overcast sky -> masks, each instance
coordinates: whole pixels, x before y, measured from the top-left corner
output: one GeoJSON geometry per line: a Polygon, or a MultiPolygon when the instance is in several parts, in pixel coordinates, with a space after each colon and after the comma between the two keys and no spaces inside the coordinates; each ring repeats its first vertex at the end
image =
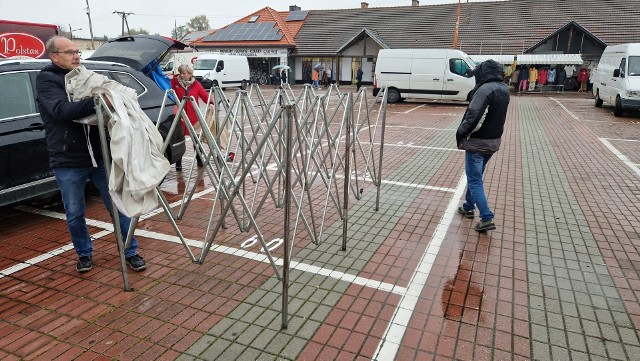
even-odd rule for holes
{"type": "MultiPolygon", "coordinates": [[[[287,11],[290,5],[296,5],[305,10],[351,8],[359,8],[361,1],[353,0],[240,0],[234,1],[180,0],[88,0],[90,8],[94,36],[101,37],[105,35],[112,37],[120,35],[123,19],[113,11],[133,13],[126,18],[130,28],[143,28],[151,34],[170,36],[174,25],[183,26],[192,18],[199,15],[206,15],[212,28],[217,28],[225,26],[264,7],[268,6],[278,11],[287,11]]],[[[74,36],[90,38],[88,17],[86,12],[87,0],[66,0],[62,1],[42,0],[20,0],[16,1],[2,0],[0,19],[55,24],[59,25],[67,32],[71,26],[74,36]]],[[[398,6],[411,6],[411,0],[367,0],[369,7],[398,6]]],[[[420,5],[425,5],[457,2],[457,0],[420,0],[420,5]]]]}

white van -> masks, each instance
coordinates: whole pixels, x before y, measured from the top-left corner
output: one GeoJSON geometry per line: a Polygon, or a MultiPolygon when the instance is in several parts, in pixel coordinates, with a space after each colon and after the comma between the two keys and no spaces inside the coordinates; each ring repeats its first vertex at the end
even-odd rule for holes
{"type": "Polygon", "coordinates": [[[595,97],[595,107],[601,107],[604,101],[614,106],[614,115],[618,117],[623,115],[625,110],[640,110],[640,43],[629,43],[606,47],[599,62],[594,74],[592,74],[592,90],[595,97]]]}
{"type": "Polygon", "coordinates": [[[376,64],[374,84],[374,96],[378,94],[379,89],[388,86],[388,102],[393,103],[409,98],[416,98],[436,100],[451,100],[466,101],[469,94],[475,85],[475,78],[470,74],[475,64],[468,55],[461,51],[452,49],[380,49],[376,64]]]}
{"type": "Polygon", "coordinates": [[[198,56],[193,66],[196,79],[201,82],[206,89],[216,85],[223,89],[229,87],[239,87],[244,90],[249,82],[250,76],[248,61],[246,56],[219,54],[207,54],[198,56]]]}
{"type": "Polygon", "coordinates": [[[193,66],[197,57],[204,53],[194,52],[176,52],[172,54],[169,61],[162,67],[163,73],[168,76],[171,77],[178,74],[178,68],[180,65],[187,64],[193,66]]]}

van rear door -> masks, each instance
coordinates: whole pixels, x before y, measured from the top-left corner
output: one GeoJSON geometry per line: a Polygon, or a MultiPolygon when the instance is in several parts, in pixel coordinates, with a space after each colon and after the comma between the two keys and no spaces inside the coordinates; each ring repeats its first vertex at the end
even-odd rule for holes
{"type": "Polygon", "coordinates": [[[428,95],[426,97],[432,99],[441,99],[443,90],[445,71],[446,51],[426,51],[416,50],[413,55],[411,69],[410,88],[409,92],[415,94],[415,97],[421,97],[420,94],[428,95]]]}

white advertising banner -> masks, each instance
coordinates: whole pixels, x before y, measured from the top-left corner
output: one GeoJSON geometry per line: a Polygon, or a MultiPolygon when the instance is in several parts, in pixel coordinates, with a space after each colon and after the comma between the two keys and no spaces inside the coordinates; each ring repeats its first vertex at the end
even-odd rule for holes
{"type": "Polygon", "coordinates": [[[212,49],[212,51],[219,53],[231,55],[240,55],[250,57],[273,57],[286,58],[288,54],[288,50],[285,48],[222,48],[218,49],[212,49]]]}

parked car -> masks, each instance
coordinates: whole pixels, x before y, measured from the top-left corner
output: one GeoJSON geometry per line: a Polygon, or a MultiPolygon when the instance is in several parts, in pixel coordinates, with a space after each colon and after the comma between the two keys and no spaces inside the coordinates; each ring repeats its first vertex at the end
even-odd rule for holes
{"type": "MultiPolygon", "coordinates": [[[[44,126],[37,108],[35,80],[40,70],[51,62],[47,60],[31,60],[13,59],[0,61],[0,206],[47,194],[57,190],[58,186],[48,164],[48,154],[44,136],[44,126]]],[[[174,117],[172,104],[166,105],[160,114],[164,92],[153,80],[134,68],[120,63],[84,60],[82,64],[88,69],[95,71],[137,91],[140,106],[153,122],[161,120],[159,129],[165,139],[174,117]]],[[[185,142],[182,128],[177,126],[164,156],[172,163],[182,158],[185,151],[185,142]]]]}

